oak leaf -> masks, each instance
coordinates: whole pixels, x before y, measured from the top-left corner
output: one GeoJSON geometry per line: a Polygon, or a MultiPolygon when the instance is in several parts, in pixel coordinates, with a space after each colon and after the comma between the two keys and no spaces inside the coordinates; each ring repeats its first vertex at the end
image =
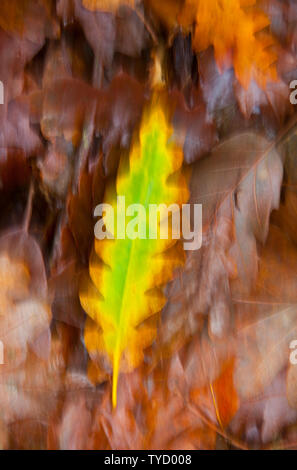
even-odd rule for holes
{"type": "Polygon", "coordinates": [[[244,88],[248,87],[251,80],[255,80],[262,88],[266,88],[266,82],[277,80],[277,74],[275,66],[276,56],[269,48],[275,44],[271,35],[261,31],[270,24],[267,16],[256,7],[256,0],[235,0],[231,2],[227,0],[212,0],[205,2],[201,0],[187,0],[180,16],[181,24],[187,26],[191,23],[194,15],[196,22],[193,43],[194,47],[198,52],[206,50],[209,46],[213,46],[216,60],[220,69],[223,70],[233,65],[236,77],[244,88]]]}
{"type": "Polygon", "coordinates": [[[121,5],[125,5],[133,7],[135,3],[135,0],[82,0],[82,3],[84,7],[92,11],[96,11],[98,10],[115,12],[121,5]]]}
{"type": "MultiPolygon", "coordinates": [[[[158,224],[157,238],[148,238],[152,222],[147,218],[149,204],[181,204],[187,200],[188,192],[184,175],[177,173],[182,164],[182,153],[178,147],[168,141],[172,131],[156,94],[149,111],[145,112],[140,131],[140,143],[135,138],[130,155],[130,171],[126,172],[124,162],[118,172],[116,194],[111,188],[106,191],[105,203],[111,204],[119,216],[123,216],[123,207],[116,207],[117,195],[125,196],[125,204],[142,204],[146,208],[144,212],[146,237],[131,239],[121,235],[116,240],[106,239],[95,241],[95,252],[90,261],[90,273],[93,283],[82,290],[80,297],[82,306],[91,318],[87,321],[85,331],[85,344],[92,358],[99,354],[107,356],[113,366],[113,404],[116,405],[118,373],[125,368],[137,367],[143,360],[143,349],[150,345],[156,335],[156,320],[153,316],[161,311],[166,301],[161,288],[172,276],[173,270],[184,261],[177,244],[169,234],[169,239],[160,235],[162,224],[158,224]],[[169,184],[168,177],[176,172],[174,180],[169,184]]],[[[103,220],[107,230],[114,236],[116,232],[109,216],[105,215],[103,220]]]]}

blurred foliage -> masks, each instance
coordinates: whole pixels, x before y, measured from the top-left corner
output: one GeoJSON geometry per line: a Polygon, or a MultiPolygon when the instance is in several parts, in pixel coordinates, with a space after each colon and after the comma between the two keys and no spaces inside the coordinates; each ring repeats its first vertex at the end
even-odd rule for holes
{"type": "MultiPolygon", "coordinates": [[[[230,449],[297,448],[296,367],[289,362],[291,340],[296,339],[297,202],[296,111],[289,99],[291,80],[297,79],[297,0],[113,0],[2,0],[0,12],[0,79],[4,85],[4,104],[0,106],[0,279],[0,339],[4,345],[4,364],[0,366],[0,447],[6,449],[230,449]],[[140,150],[138,137],[146,130],[140,126],[156,92],[162,97],[163,108],[156,111],[150,124],[159,136],[152,151],[145,154],[142,171],[144,185],[152,165],[157,190],[164,191],[164,159],[169,152],[173,169],[181,167],[189,179],[190,202],[203,204],[203,243],[200,250],[186,253],[184,262],[167,276],[163,294],[167,301],[154,312],[154,334],[144,344],[134,332],[140,358],[132,369],[118,375],[117,408],[112,407],[112,367],[87,340],[86,315],[78,299],[85,279],[94,267],[90,258],[94,243],[94,207],[107,199],[108,189],[121,180],[121,164],[140,150]],[[171,154],[166,137],[169,130],[179,152],[171,154]],[[169,117],[164,130],[163,114],[169,117]]],[[[137,325],[143,326],[143,292],[131,292],[127,287],[127,296],[133,296],[137,325]]],[[[111,275],[106,286],[96,277],[97,289],[109,296],[111,304],[118,294],[116,282],[111,275]]],[[[148,258],[139,259],[136,272],[139,282],[153,274],[148,258]]],[[[115,271],[123,262],[123,250],[112,255],[115,271]]],[[[108,357],[113,358],[113,348],[109,346],[108,357]]]]}

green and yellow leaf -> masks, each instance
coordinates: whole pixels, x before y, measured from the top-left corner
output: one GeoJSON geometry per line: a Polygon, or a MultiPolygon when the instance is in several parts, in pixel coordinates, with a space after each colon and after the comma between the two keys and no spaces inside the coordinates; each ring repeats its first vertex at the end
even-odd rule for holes
{"type": "MultiPolygon", "coordinates": [[[[160,101],[155,94],[150,106],[144,113],[139,134],[133,141],[128,165],[122,162],[117,176],[116,191],[111,186],[107,189],[104,202],[110,204],[114,209],[114,227],[110,216],[106,212],[102,219],[106,230],[114,235],[114,239],[95,240],[94,250],[91,256],[89,270],[91,281],[82,290],[80,297],[81,303],[88,316],[85,328],[85,344],[91,358],[96,361],[96,357],[106,358],[113,367],[113,385],[112,400],[115,407],[117,399],[117,384],[119,372],[133,369],[142,362],[144,349],[151,345],[156,335],[157,315],[166,303],[163,287],[172,277],[174,269],[183,264],[184,254],[179,241],[175,240],[170,226],[167,239],[162,239],[164,226],[160,221],[165,220],[166,211],[161,211],[158,220],[156,235],[154,239],[148,237],[155,221],[148,217],[150,204],[178,205],[178,210],[187,200],[189,195],[185,177],[181,171],[183,157],[182,150],[175,145],[173,139],[173,132],[160,101]],[[125,205],[140,204],[145,208],[145,213],[137,217],[138,221],[145,223],[145,238],[120,238],[120,229],[115,222],[123,216],[124,210],[122,206],[117,206],[117,196],[125,196],[125,205]]],[[[126,217],[125,228],[130,230],[134,228],[138,233],[140,224],[135,224],[135,218],[126,217]]]]}

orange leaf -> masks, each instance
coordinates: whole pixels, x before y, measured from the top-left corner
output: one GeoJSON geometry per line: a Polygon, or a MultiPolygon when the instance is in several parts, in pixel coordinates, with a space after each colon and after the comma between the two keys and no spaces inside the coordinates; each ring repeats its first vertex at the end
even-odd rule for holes
{"type": "Polygon", "coordinates": [[[227,426],[237,411],[238,409],[239,403],[236,391],[234,385],[233,381],[234,363],[234,358],[225,363],[225,366],[222,373],[219,377],[213,384],[213,392],[215,400],[221,423],[223,427],[227,426]]]}
{"type": "Polygon", "coordinates": [[[115,12],[121,5],[125,5],[133,7],[135,2],[135,0],[82,0],[82,3],[85,8],[91,11],[95,11],[98,10],[115,12]]]}
{"type": "Polygon", "coordinates": [[[255,80],[261,88],[265,88],[267,81],[277,81],[277,74],[275,66],[276,56],[269,48],[274,44],[273,38],[267,33],[258,33],[269,25],[269,20],[265,14],[256,8],[256,0],[210,0],[206,2],[201,0],[187,0],[179,20],[184,27],[188,27],[193,18],[193,12],[196,12],[196,24],[193,42],[194,47],[198,52],[206,49],[210,46],[214,47],[216,61],[220,71],[233,65],[236,77],[244,88],[248,88],[251,80],[255,80]]]}

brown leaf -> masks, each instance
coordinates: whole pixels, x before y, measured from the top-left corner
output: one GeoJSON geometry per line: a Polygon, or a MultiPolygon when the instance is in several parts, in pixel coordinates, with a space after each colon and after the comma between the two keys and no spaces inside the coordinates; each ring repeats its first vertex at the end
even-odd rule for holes
{"type": "Polygon", "coordinates": [[[288,405],[286,393],[285,373],[281,372],[268,387],[264,390],[262,394],[256,397],[251,401],[244,401],[231,423],[230,427],[233,433],[245,439],[248,443],[253,445],[258,449],[261,444],[267,444],[277,438],[281,432],[288,426],[296,422],[297,412],[288,405]]]}
{"type": "Polygon", "coordinates": [[[258,270],[257,253],[257,243],[264,243],[268,232],[270,212],[278,206],[283,171],[280,157],[264,138],[252,133],[246,133],[229,139],[218,146],[209,156],[197,162],[193,168],[191,184],[191,203],[201,203],[203,208],[203,241],[201,250],[188,252],[185,269],[181,278],[177,278],[170,288],[169,294],[172,299],[167,308],[172,310],[174,316],[184,309],[187,313],[187,322],[190,331],[194,332],[197,314],[209,314],[209,334],[215,337],[224,337],[229,331],[232,310],[229,280],[238,276],[247,292],[256,280],[258,270]]]}
{"type": "Polygon", "coordinates": [[[296,280],[297,254],[294,246],[278,227],[271,225],[268,239],[265,247],[260,250],[259,272],[256,284],[250,295],[245,295],[236,284],[232,286],[233,299],[236,304],[235,309],[237,316],[237,326],[238,330],[237,343],[237,361],[234,379],[239,395],[245,398],[250,398],[259,394],[268,386],[280,371],[288,365],[290,352],[289,346],[291,341],[296,338],[296,280]]]}

